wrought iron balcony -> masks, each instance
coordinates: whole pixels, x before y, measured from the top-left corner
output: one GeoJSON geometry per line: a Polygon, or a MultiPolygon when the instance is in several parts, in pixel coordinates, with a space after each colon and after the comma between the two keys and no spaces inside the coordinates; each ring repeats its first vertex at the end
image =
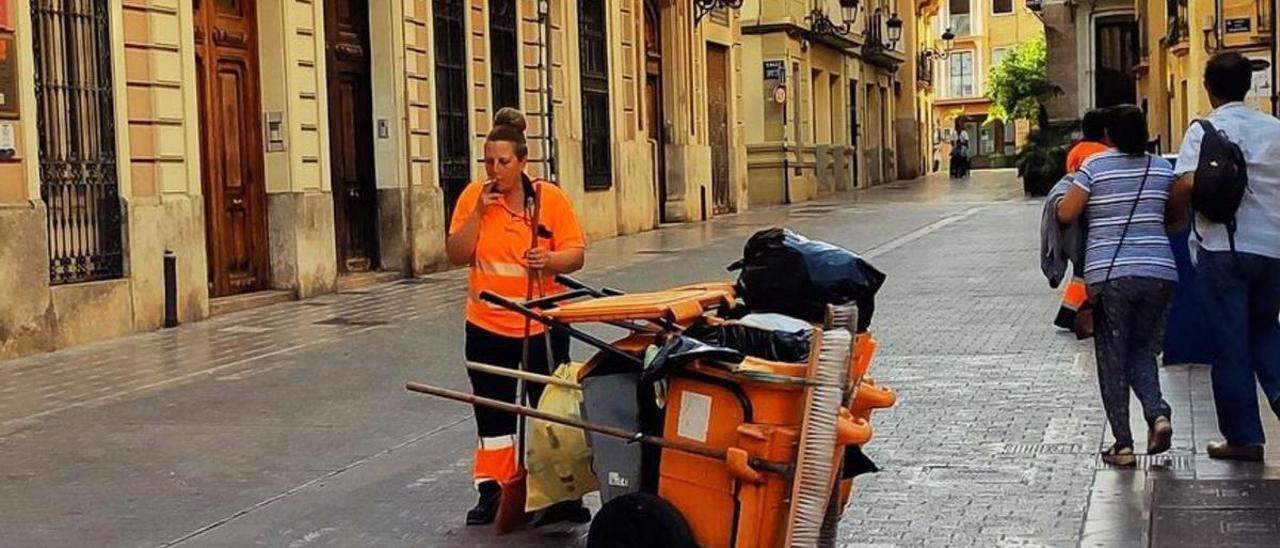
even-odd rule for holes
{"type": "Polygon", "coordinates": [[[1188,22],[1184,15],[1180,14],[1170,18],[1167,34],[1162,40],[1164,46],[1169,47],[1188,42],[1190,34],[1190,30],[1188,22]]]}
{"type": "Polygon", "coordinates": [[[917,54],[916,64],[917,62],[917,74],[916,79],[919,86],[926,88],[931,88],[934,84],[934,67],[933,56],[924,52],[917,54]]]}

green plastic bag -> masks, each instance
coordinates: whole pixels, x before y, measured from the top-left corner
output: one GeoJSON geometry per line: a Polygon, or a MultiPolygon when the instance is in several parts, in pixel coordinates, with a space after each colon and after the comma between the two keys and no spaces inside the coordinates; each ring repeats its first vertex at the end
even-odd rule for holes
{"type": "MultiPolygon", "coordinates": [[[[538,511],[559,502],[581,499],[586,494],[599,489],[599,484],[592,470],[592,454],[582,429],[529,418],[526,425],[526,454],[527,486],[526,512],[538,511]]],[[[581,419],[582,392],[578,389],[547,384],[538,403],[538,409],[544,412],[581,419]]],[[[552,375],[576,383],[582,363],[568,363],[560,366],[552,375]]]]}

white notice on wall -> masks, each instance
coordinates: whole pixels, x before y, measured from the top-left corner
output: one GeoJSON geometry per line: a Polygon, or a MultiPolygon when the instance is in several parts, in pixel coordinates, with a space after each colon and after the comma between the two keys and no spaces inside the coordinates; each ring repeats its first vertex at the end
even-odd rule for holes
{"type": "MultiPolygon", "coordinates": [[[[1268,99],[1272,94],[1272,80],[1271,82],[1272,70],[1269,68],[1265,70],[1254,70],[1251,88],[1245,99],[1245,103],[1252,108],[1269,111],[1269,104],[1268,99]]],[[[1270,62],[1270,55],[1259,55],[1251,56],[1252,59],[1258,59],[1270,62]]]]}
{"type": "Polygon", "coordinates": [[[682,395],[678,422],[677,435],[684,438],[691,439],[701,442],[706,442],[709,425],[712,398],[708,395],[685,391],[682,395]]]}
{"type": "Polygon", "coordinates": [[[15,135],[14,124],[9,122],[0,122],[0,151],[14,151],[16,148],[16,139],[15,135]]]}

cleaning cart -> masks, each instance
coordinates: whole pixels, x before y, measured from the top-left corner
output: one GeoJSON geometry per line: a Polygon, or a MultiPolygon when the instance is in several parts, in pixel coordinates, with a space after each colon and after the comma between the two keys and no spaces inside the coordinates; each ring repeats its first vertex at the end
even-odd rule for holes
{"type": "Polygon", "coordinates": [[[507,374],[535,382],[552,382],[582,390],[581,417],[564,416],[411,381],[408,390],[494,408],[586,430],[604,505],[593,520],[588,540],[591,546],[677,546],[742,547],[813,546],[834,544],[836,526],[851,493],[851,459],[872,438],[871,411],[894,405],[895,393],[866,376],[876,347],[870,331],[858,332],[858,305],[828,306],[822,321],[787,331],[787,354],[804,360],[778,361],[778,340],[708,345],[688,334],[746,325],[735,284],[704,284],[630,295],[612,289],[596,289],[563,276],[557,278],[566,292],[520,303],[486,292],[480,298],[567,333],[598,350],[578,371],[576,383],[514,371],[507,374]],[[593,334],[601,325],[622,331],[611,342],[593,334]]]}

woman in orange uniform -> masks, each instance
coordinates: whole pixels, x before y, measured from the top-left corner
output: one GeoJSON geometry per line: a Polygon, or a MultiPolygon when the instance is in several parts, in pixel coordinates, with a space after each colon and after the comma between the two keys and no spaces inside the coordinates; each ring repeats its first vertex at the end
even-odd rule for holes
{"type": "MultiPolygon", "coordinates": [[[[551,277],[576,271],[583,267],[585,244],[580,225],[565,194],[555,184],[530,178],[525,172],[528,151],[523,114],[507,107],[497,112],[483,149],[487,179],[470,183],[457,200],[447,239],[447,256],[454,265],[470,265],[469,293],[466,305],[465,352],[466,361],[514,369],[519,367],[527,324],[524,316],[478,299],[484,290],[518,301],[525,300],[529,277],[540,271],[544,286],[551,292],[551,277]],[[538,211],[538,245],[531,248],[535,203],[538,211]]],[[[467,525],[488,524],[495,519],[501,494],[500,483],[516,475],[515,416],[510,414],[475,405],[478,440],[473,473],[480,499],[467,515],[467,525]]],[[[467,370],[474,395],[516,403],[516,384],[513,379],[467,370]]],[[[541,323],[532,323],[530,359],[525,370],[547,375],[554,364],[549,363],[541,323]]],[[[549,507],[539,521],[589,521],[590,513],[579,502],[549,507]]],[[[568,360],[569,335],[552,330],[552,358],[557,364],[568,360]]],[[[528,383],[529,403],[537,403],[542,385],[528,383]]]]}

